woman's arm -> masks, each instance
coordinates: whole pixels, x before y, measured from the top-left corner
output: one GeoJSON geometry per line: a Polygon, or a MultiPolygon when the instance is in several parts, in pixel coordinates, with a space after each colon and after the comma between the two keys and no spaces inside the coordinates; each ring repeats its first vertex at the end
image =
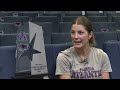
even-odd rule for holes
{"type": "Polygon", "coordinates": [[[60,75],[59,78],[60,79],[71,79],[71,75],[67,74],[62,74],[64,75],[60,75]]]}
{"type": "Polygon", "coordinates": [[[102,71],[101,69],[102,74],[101,72],[102,79],[110,79],[110,74],[112,71],[112,69],[110,61],[108,55],[104,52],[103,52],[102,65],[102,71]]]}
{"type": "Polygon", "coordinates": [[[62,53],[61,53],[59,54],[58,54],[56,62],[56,73],[55,73],[58,77],[60,79],[71,79],[71,75],[70,72],[71,70],[71,66],[70,57],[69,57],[62,53]]]}
{"type": "Polygon", "coordinates": [[[103,72],[101,73],[102,79],[110,79],[109,72],[103,72]]]}

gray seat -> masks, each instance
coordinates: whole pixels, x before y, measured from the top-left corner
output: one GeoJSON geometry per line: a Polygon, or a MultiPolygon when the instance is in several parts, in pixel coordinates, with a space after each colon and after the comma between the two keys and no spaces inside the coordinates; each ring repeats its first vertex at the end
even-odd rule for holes
{"type": "Polygon", "coordinates": [[[58,25],[59,19],[58,20],[57,16],[40,16],[38,17],[33,17],[30,21],[35,23],[36,22],[51,22],[52,24],[53,30],[51,31],[55,32],[57,32],[55,31],[59,29],[59,23],[58,25]]]}
{"type": "MultiPolygon", "coordinates": [[[[54,26],[52,23],[53,22],[33,22],[36,24],[42,26],[43,31],[46,33],[49,33],[47,32],[52,33],[53,32],[54,26]]],[[[58,31],[57,29],[56,32],[58,31]]]]}
{"type": "Polygon", "coordinates": [[[70,33],[52,33],[51,39],[51,43],[54,44],[69,43],[71,43],[71,38],[70,33]]]}
{"type": "Polygon", "coordinates": [[[17,33],[17,27],[13,24],[15,23],[0,23],[0,31],[3,31],[4,34],[10,34],[17,33]]]}
{"type": "Polygon", "coordinates": [[[88,16],[89,19],[93,22],[108,22],[108,17],[106,16],[88,16]]]}
{"type": "Polygon", "coordinates": [[[99,11],[86,11],[86,14],[84,15],[89,16],[104,16],[104,13],[99,13],[99,11]]]}
{"type": "Polygon", "coordinates": [[[34,17],[29,21],[34,22],[58,22],[58,20],[57,16],[37,16],[39,17],[34,17]]]}
{"type": "Polygon", "coordinates": [[[24,12],[18,12],[18,16],[25,16],[34,17],[38,16],[38,12],[37,11],[35,12],[30,11],[28,12],[22,11],[24,12]]]}
{"type": "Polygon", "coordinates": [[[43,14],[43,16],[56,16],[61,15],[65,12],[63,11],[44,11],[43,14]]]}
{"type": "Polygon", "coordinates": [[[8,12],[10,11],[6,12],[0,12],[0,17],[9,16],[13,16],[13,12],[8,12]]]}
{"type": "Polygon", "coordinates": [[[112,22],[115,22],[120,23],[120,16],[112,16],[112,22]]]}
{"type": "Polygon", "coordinates": [[[110,74],[112,79],[120,79],[120,42],[118,41],[108,41],[110,42],[105,42],[103,45],[103,50],[107,53],[110,60],[111,65],[112,69],[112,73],[110,74]]]}
{"type": "Polygon", "coordinates": [[[63,16],[61,22],[72,22],[79,16],[63,16]]]}
{"type": "Polygon", "coordinates": [[[106,15],[110,16],[108,15],[115,16],[120,16],[120,12],[112,11],[103,11],[107,14],[106,15]]]}
{"type": "Polygon", "coordinates": [[[117,41],[118,40],[117,33],[115,32],[95,32],[95,38],[97,43],[97,47],[103,49],[103,43],[107,41],[117,41]]]}
{"type": "Polygon", "coordinates": [[[62,33],[70,33],[71,29],[72,22],[60,22],[59,25],[59,32],[62,33]]]}
{"type": "Polygon", "coordinates": [[[15,74],[15,69],[16,71],[15,67],[16,67],[15,63],[16,63],[15,55],[16,47],[14,46],[3,46],[1,47],[0,48],[0,79],[9,79],[13,78],[15,74]]]}
{"type": "Polygon", "coordinates": [[[115,31],[118,29],[119,29],[119,28],[116,23],[117,22],[92,22],[93,26],[93,31],[96,32],[102,32],[115,31]]]}
{"type": "Polygon", "coordinates": [[[65,14],[65,16],[81,16],[82,15],[82,11],[66,11],[65,14]]]}
{"type": "Polygon", "coordinates": [[[0,46],[11,46],[16,45],[16,34],[1,34],[0,37],[0,46]]]}
{"type": "Polygon", "coordinates": [[[5,16],[0,18],[0,22],[5,22],[9,23],[14,22],[28,22],[30,19],[30,17],[26,16],[16,16],[18,17],[14,16],[5,16]]]}

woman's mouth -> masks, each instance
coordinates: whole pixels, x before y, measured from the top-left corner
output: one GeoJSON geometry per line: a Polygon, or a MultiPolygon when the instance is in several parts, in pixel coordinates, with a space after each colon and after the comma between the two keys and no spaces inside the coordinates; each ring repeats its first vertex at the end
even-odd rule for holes
{"type": "Polygon", "coordinates": [[[74,41],[75,44],[81,44],[81,41],[74,41]]]}

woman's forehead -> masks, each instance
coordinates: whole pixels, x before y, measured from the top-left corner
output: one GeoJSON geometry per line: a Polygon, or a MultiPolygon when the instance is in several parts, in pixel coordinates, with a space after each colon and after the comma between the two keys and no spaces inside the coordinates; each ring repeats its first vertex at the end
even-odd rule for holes
{"type": "Polygon", "coordinates": [[[86,28],[82,25],[74,24],[72,26],[72,30],[79,30],[84,29],[86,28]]]}

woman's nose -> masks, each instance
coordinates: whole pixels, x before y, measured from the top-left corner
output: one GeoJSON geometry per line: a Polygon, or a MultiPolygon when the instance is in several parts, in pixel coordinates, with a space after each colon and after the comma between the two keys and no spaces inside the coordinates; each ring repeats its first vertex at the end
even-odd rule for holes
{"type": "Polygon", "coordinates": [[[78,33],[75,33],[74,38],[78,38],[78,33]]]}

